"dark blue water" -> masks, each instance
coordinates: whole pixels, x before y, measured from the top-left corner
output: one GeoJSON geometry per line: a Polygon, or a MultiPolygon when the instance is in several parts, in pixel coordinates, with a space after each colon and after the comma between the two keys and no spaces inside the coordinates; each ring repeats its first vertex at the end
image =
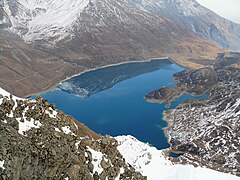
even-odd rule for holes
{"type": "MultiPolygon", "coordinates": [[[[74,117],[96,132],[104,135],[108,134],[113,136],[130,134],[142,141],[150,143],[159,149],[161,149],[169,147],[163,132],[162,128],[166,126],[166,122],[162,120],[162,112],[167,109],[164,104],[157,104],[149,103],[144,100],[144,95],[163,86],[167,86],[174,87],[172,76],[175,73],[183,70],[183,68],[166,60],[161,60],[148,63],[133,63],[111,67],[89,72],[74,78],[65,83],[65,87],[40,95],[44,98],[48,99],[48,101],[57,105],[57,108],[74,117]],[[85,81],[82,89],[85,89],[84,94],[81,88],[77,89],[78,85],[85,81]]],[[[172,107],[176,107],[180,103],[187,99],[192,99],[191,95],[184,95],[172,103],[172,107]]]]}

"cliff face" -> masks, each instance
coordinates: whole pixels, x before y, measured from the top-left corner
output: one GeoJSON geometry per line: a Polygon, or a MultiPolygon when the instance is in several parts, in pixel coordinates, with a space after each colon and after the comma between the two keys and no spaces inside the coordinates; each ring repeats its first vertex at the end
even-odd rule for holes
{"type": "Polygon", "coordinates": [[[147,179],[132,167],[127,164],[120,153],[117,149],[118,143],[115,139],[108,137],[110,136],[103,137],[95,133],[80,123],[78,123],[71,117],[66,115],[60,111],[56,110],[54,105],[50,104],[45,100],[37,98],[36,101],[21,99],[12,96],[1,89],[0,96],[0,160],[1,164],[0,169],[0,178],[3,179],[88,179],[129,179],[147,179]]]}

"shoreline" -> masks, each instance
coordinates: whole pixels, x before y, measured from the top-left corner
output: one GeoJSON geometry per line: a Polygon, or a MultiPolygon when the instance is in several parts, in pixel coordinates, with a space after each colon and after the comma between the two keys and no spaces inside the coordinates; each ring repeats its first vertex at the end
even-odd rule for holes
{"type": "MultiPolygon", "coordinates": [[[[31,96],[35,96],[40,95],[44,93],[49,92],[53,90],[61,83],[75,77],[82,75],[82,74],[97,70],[102,69],[109,67],[119,66],[120,65],[134,63],[145,63],[155,61],[167,60],[174,64],[175,64],[185,69],[190,69],[190,67],[188,67],[181,65],[178,61],[173,58],[169,57],[163,57],[159,58],[154,58],[143,60],[119,62],[120,63],[110,64],[106,65],[89,69],[87,69],[71,76],[67,77],[64,79],[60,81],[55,85],[51,86],[45,90],[25,96],[25,98],[29,98],[31,96]]],[[[164,133],[164,135],[168,144],[169,144],[169,147],[165,149],[160,149],[163,150],[167,150],[170,152],[172,152],[171,146],[173,145],[170,142],[171,138],[168,134],[167,131],[170,127],[171,126],[171,122],[165,118],[165,110],[163,113],[163,119],[161,119],[167,123],[167,126],[163,127],[162,130],[164,133]]],[[[158,101],[154,102],[148,101],[148,100],[144,98],[146,102],[151,103],[159,103],[158,101]]],[[[186,92],[182,92],[177,98],[179,97],[186,92]]],[[[174,79],[174,84],[176,84],[175,80],[174,79]]],[[[178,154],[177,152],[173,152],[177,154],[178,154]]],[[[182,153],[182,152],[180,153],[181,155],[182,153]]],[[[180,103],[179,105],[181,105],[180,103]]],[[[169,110],[171,110],[170,108],[169,110]]],[[[170,157],[169,155],[168,157],[170,157]]]]}
{"type": "MultiPolygon", "coordinates": [[[[189,69],[189,67],[184,66],[179,63],[174,59],[170,57],[163,57],[159,58],[153,58],[145,60],[133,61],[127,61],[114,64],[110,64],[102,66],[89,69],[83,71],[68,77],[60,81],[55,85],[51,86],[45,90],[40,92],[31,94],[24,97],[24,98],[28,98],[31,96],[37,96],[47,92],[53,91],[59,84],[72,78],[82,75],[82,74],[97,70],[102,69],[109,67],[112,67],[125,64],[132,63],[143,63],[155,61],[160,60],[169,60],[170,62],[186,69],[189,69]]],[[[163,132],[168,144],[169,144],[168,150],[171,151],[171,148],[172,144],[170,143],[171,137],[169,137],[167,133],[167,129],[171,126],[170,123],[170,121],[165,118],[165,110],[163,113],[163,119],[161,119],[167,123],[167,126],[162,128],[163,132]]],[[[160,103],[158,102],[151,102],[144,98],[145,101],[149,103],[160,103]]],[[[183,92],[177,97],[181,97],[180,96],[185,93],[183,92]]],[[[175,81],[174,79],[174,83],[176,83],[175,81]]],[[[163,149],[161,150],[165,150],[167,149],[163,149]]],[[[171,110],[170,108],[169,110],[171,110]]]]}
{"type": "Polygon", "coordinates": [[[112,67],[124,64],[133,63],[144,63],[159,60],[168,60],[175,64],[184,68],[188,69],[190,67],[186,67],[180,64],[174,59],[170,57],[162,57],[158,58],[153,58],[144,60],[134,61],[129,61],[121,62],[114,64],[110,64],[102,66],[89,69],[85,70],[71,76],[67,77],[64,79],[58,82],[54,85],[51,86],[45,90],[40,91],[36,93],[29,94],[23,97],[24,98],[29,98],[31,96],[38,96],[47,92],[49,92],[53,90],[61,83],[70,79],[81,75],[85,73],[109,67],[112,67]]]}

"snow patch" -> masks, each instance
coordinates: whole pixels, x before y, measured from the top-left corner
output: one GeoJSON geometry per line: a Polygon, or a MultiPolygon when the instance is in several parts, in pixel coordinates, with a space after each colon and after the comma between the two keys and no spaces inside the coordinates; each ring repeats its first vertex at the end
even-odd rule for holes
{"type": "Polygon", "coordinates": [[[99,175],[100,174],[102,174],[100,173],[104,170],[103,169],[100,164],[102,159],[103,155],[102,153],[94,150],[90,148],[88,148],[88,151],[90,151],[92,155],[92,164],[94,165],[94,169],[93,172],[97,171],[99,175]]]}
{"type": "Polygon", "coordinates": [[[54,129],[56,130],[54,131],[61,132],[60,129],[55,127],[54,129]]]}
{"type": "Polygon", "coordinates": [[[49,115],[50,118],[56,118],[58,113],[57,111],[52,109],[53,108],[49,108],[49,111],[45,111],[45,113],[49,115]]]}
{"type": "Polygon", "coordinates": [[[0,169],[1,167],[4,171],[5,168],[2,166],[4,166],[4,162],[6,161],[3,160],[1,161],[0,162],[0,169]]]}
{"type": "Polygon", "coordinates": [[[40,128],[41,124],[42,125],[39,121],[35,121],[35,120],[31,118],[31,120],[29,121],[25,120],[24,122],[19,121],[22,119],[20,118],[16,118],[19,124],[19,128],[18,132],[22,135],[24,135],[24,131],[25,132],[31,129],[32,128],[40,128]]]}
{"type": "Polygon", "coordinates": [[[118,136],[114,138],[119,142],[118,151],[123,155],[127,162],[128,163],[132,165],[135,169],[143,174],[143,175],[148,176],[149,179],[152,179],[158,177],[159,173],[159,168],[171,165],[173,164],[166,158],[165,158],[163,153],[161,150],[157,150],[155,147],[151,147],[149,144],[138,141],[136,138],[128,135],[129,136],[118,136]]]}
{"type": "Polygon", "coordinates": [[[3,5],[4,10],[8,15],[11,21],[12,26],[9,30],[22,36],[25,41],[32,41],[40,39],[56,38],[54,42],[62,39],[69,35],[70,30],[72,25],[79,17],[81,12],[86,8],[89,3],[89,0],[43,0],[45,1],[39,0],[21,0],[15,1],[18,5],[15,10],[16,12],[14,16],[12,15],[9,4],[6,0],[4,0],[4,7],[3,5]]]}
{"type": "Polygon", "coordinates": [[[64,126],[63,128],[62,126],[62,131],[66,134],[74,135],[77,136],[71,131],[70,126],[64,126]]]}

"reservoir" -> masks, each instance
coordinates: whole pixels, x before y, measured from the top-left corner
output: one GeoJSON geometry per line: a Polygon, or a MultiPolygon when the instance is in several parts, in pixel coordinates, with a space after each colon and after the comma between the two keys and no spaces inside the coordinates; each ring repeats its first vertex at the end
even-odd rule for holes
{"type": "MultiPolygon", "coordinates": [[[[144,101],[144,96],[150,92],[165,86],[174,87],[175,85],[172,76],[175,73],[184,70],[183,68],[166,59],[167,60],[155,60],[148,62],[135,62],[103,68],[87,72],[63,82],[56,88],[54,90],[41,95],[42,98],[46,98],[49,102],[57,105],[57,108],[61,110],[67,114],[71,115],[83,123],[96,132],[103,135],[108,134],[112,136],[123,135],[132,135],[141,141],[150,143],[151,144],[159,149],[163,149],[169,147],[169,146],[163,132],[162,128],[167,126],[166,122],[162,120],[162,112],[167,109],[164,104],[151,103],[144,101]]],[[[185,94],[172,103],[172,108],[174,108],[185,100],[195,98],[185,94]]]]}

